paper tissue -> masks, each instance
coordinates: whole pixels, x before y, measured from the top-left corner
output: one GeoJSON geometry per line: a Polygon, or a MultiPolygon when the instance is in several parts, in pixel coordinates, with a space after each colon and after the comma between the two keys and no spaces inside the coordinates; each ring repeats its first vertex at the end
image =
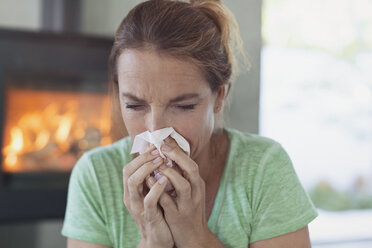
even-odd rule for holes
{"type": "MultiPolygon", "coordinates": [[[[174,165],[173,161],[168,158],[163,154],[160,147],[164,144],[164,140],[169,136],[170,136],[176,141],[180,148],[184,150],[190,156],[190,146],[186,139],[176,132],[171,126],[167,128],[160,129],[153,132],[146,131],[140,134],[136,135],[134,139],[132,148],[131,150],[131,154],[139,152],[140,154],[144,153],[149,144],[153,144],[159,152],[161,157],[165,159],[167,166],[173,167],[174,165]]],[[[154,177],[158,180],[161,176],[160,171],[154,170],[154,177]]],[[[169,181],[165,189],[168,192],[174,189],[172,185],[171,185],[169,181]]]]}

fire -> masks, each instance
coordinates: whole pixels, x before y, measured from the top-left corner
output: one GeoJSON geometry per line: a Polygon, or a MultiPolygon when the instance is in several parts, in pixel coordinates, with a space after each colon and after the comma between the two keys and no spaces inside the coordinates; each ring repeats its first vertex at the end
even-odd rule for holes
{"type": "MultiPolygon", "coordinates": [[[[110,131],[111,125],[109,111],[101,111],[101,118],[97,118],[97,112],[95,108],[92,112],[95,114],[85,114],[81,111],[78,100],[70,100],[63,103],[64,104],[51,103],[42,109],[37,111],[27,111],[22,115],[8,127],[9,133],[5,140],[5,146],[3,149],[3,170],[10,172],[25,171],[50,170],[70,170],[82,153],[87,150],[99,145],[106,145],[112,142],[110,131]]],[[[104,100],[107,106],[108,97],[104,100]]]]}
{"type": "Polygon", "coordinates": [[[63,150],[67,150],[68,149],[67,142],[66,142],[70,132],[72,123],[72,119],[70,117],[66,116],[65,116],[61,118],[59,126],[55,134],[55,140],[59,145],[62,149],[63,146],[63,150]]]}
{"type": "Polygon", "coordinates": [[[22,131],[20,128],[16,127],[12,129],[11,132],[12,141],[9,148],[10,152],[19,153],[22,149],[24,145],[23,140],[23,136],[22,131]]]}
{"type": "Polygon", "coordinates": [[[6,146],[4,149],[4,153],[8,155],[5,158],[5,164],[7,164],[11,168],[15,166],[17,162],[17,156],[22,150],[24,146],[23,138],[23,134],[21,129],[17,127],[13,127],[11,131],[11,141],[10,145],[6,146]]]}
{"type": "Polygon", "coordinates": [[[47,145],[50,138],[50,133],[46,130],[42,130],[38,135],[35,142],[35,146],[37,150],[41,150],[42,149],[47,145]]]}

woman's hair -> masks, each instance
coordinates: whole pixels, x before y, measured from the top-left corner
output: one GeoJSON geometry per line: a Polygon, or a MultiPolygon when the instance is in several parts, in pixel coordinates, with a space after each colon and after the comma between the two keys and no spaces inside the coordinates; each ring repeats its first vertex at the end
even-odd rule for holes
{"type": "Polygon", "coordinates": [[[121,23],[116,32],[114,41],[109,60],[109,72],[110,80],[113,84],[114,96],[118,94],[118,75],[117,60],[124,50],[129,49],[153,49],[157,52],[191,61],[200,68],[210,86],[212,92],[215,92],[222,86],[230,83],[234,75],[239,71],[234,54],[237,50],[245,59],[242,44],[236,20],[229,10],[219,0],[192,0],[188,2],[173,0],[150,0],[141,3],[134,7],[128,14],[121,23]]]}

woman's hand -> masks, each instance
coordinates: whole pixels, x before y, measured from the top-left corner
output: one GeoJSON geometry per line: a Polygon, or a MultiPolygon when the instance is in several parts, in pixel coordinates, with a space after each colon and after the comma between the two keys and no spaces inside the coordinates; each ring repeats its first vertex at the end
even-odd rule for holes
{"type": "Polygon", "coordinates": [[[168,226],[164,218],[161,210],[158,204],[161,194],[162,194],[167,183],[167,178],[164,176],[157,181],[150,175],[157,167],[163,164],[163,160],[159,155],[158,151],[152,146],[149,150],[136,158],[124,167],[123,172],[124,194],[124,203],[135,221],[141,232],[141,241],[138,247],[173,247],[174,243],[172,235],[168,226]],[[144,184],[145,180],[150,189],[146,196],[144,190],[144,184]]]}
{"type": "Polygon", "coordinates": [[[208,228],[205,212],[205,184],[199,173],[199,166],[181,150],[173,139],[168,138],[165,145],[162,148],[163,153],[169,158],[177,163],[183,172],[183,176],[178,173],[175,169],[162,166],[159,171],[168,178],[176,190],[177,197],[173,198],[166,193],[161,194],[160,203],[164,210],[164,216],[171,230],[175,244],[178,248],[187,247],[212,247],[210,241],[217,239],[208,228]]]}

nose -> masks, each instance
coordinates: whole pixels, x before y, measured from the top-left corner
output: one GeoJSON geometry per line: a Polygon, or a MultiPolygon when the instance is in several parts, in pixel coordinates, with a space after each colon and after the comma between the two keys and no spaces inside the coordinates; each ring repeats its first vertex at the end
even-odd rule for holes
{"type": "Polygon", "coordinates": [[[146,127],[147,125],[147,128],[150,132],[167,127],[167,123],[164,112],[162,110],[153,108],[149,114],[148,112],[146,127]]]}

